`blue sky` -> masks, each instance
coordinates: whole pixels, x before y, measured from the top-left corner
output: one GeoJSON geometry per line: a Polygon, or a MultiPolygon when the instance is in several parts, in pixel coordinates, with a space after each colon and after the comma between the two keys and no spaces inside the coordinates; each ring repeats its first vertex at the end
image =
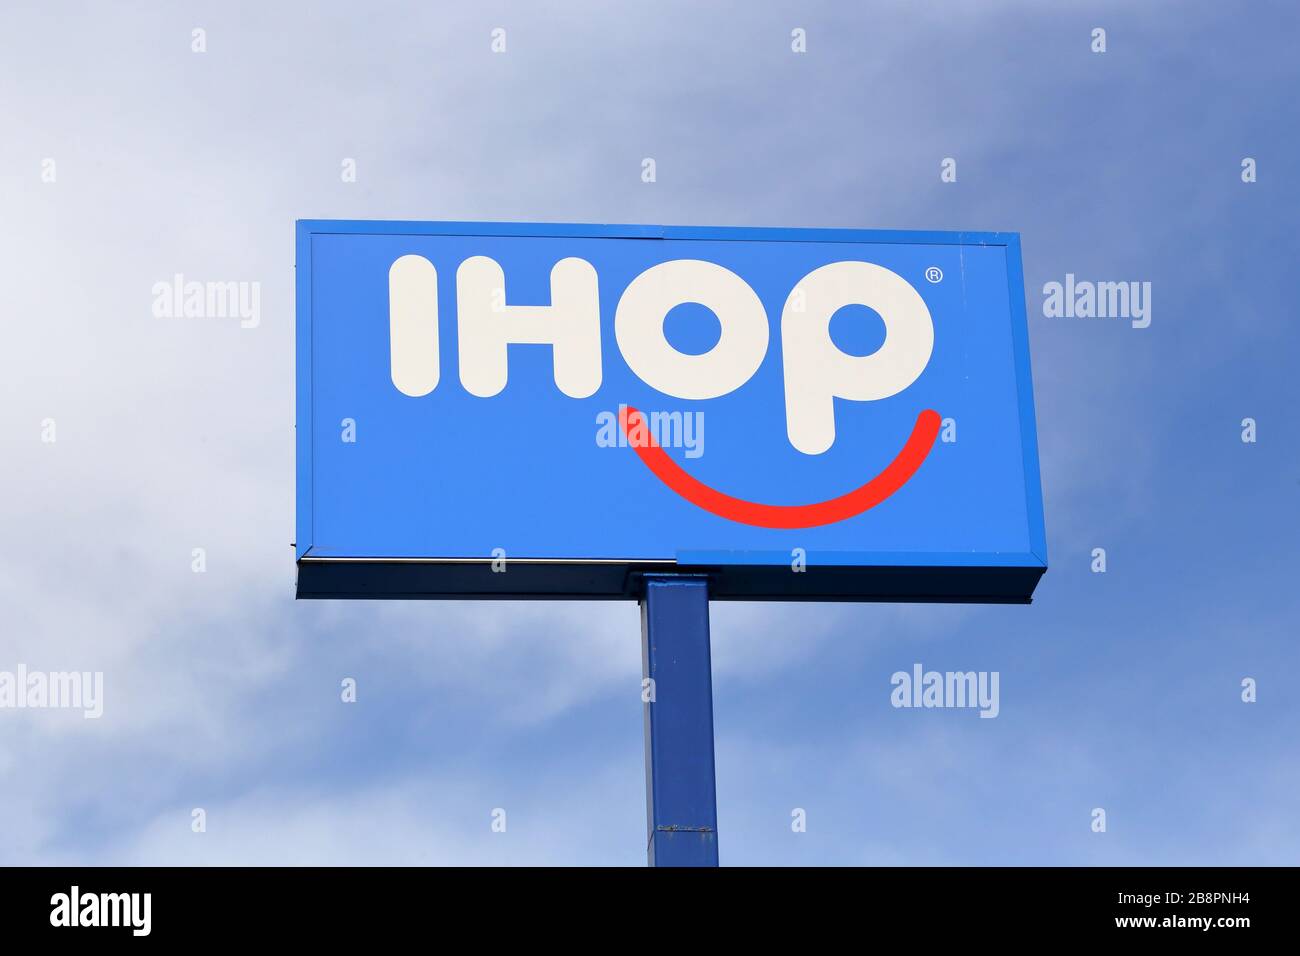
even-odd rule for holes
{"type": "Polygon", "coordinates": [[[626,5],[565,3],[235,4],[11,5],[0,38],[2,328],[0,668],[104,671],[104,717],[57,711],[0,711],[0,863],[644,863],[639,624],[634,605],[293,602],[293,221],[298,218],[480,219],[1020,231],[1023,243],[1051,567],[1030,607],[717,604],[712,613],[721,861],[725,864],[1287,864],[1300,854],[1295,570],[1300,478],[1295,290],[1297,13],[1288,3],[795,3],[626,5]],[[891,708],[889,675],[920,661],[928,668],[1001,672],[1001,716],[891,708]],[[261,324],[155,319],[150,288],[175,273],[262,283],[261,324]],[[1043,287],[1065,277],[1152,282],[1152,325],[1043,317],[1043,287]],[[357,679],[358,703],[339,703],[339,680],[357,679]],[[957,158],[958,182],[940,182],[942,158],[957,158]],[[1240,441],[1242,418],[1258,420],[1258,442],[1240,441]],[[1093,548],[1107,549],[1107,573],[1090,573],[1093,548]],[[1258,702],[1241,702],[1242,678],[1258,680],[1258,702]],[[1090,52],[1092,28],[1107,29],[1107,52],[1090,52]],[[791,29],[807,30],[807,53],[791,53],[791,29]],[[1258,182],[1241,182],[1242,158],[1257,159],[1258,182]],[[192,548],[206,549],[208,572],[191,573],[192,548]],[[507,833],[490,831],[494,807],[508,810],[507,833]],[[357,183],[340,181],[343,158],[357,159],[357,183]],[[807,833],[790,832],[794,807],[807,810],[807,833]],[[1107,832],[1091,832],[1092,808],[1106,808],[1107,832]],[[645,156],[657,159],[657,182],[640,181],[645,156]],[[507,53],[490,52],[495,27],[506,29],[507,53]],[[193,28],[206,29],[207,52],[191,52],[193,28]],[[207,811],[207,832],[191,832],[193,808],[207,811]],[[41,442],[43,420],[57,421],[57,442],[41,442]]]}

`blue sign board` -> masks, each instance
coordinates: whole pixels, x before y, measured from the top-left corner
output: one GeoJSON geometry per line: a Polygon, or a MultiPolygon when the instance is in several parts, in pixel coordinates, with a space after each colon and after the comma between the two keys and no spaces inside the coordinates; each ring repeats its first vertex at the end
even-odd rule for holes
{"type": "Polygon", "coordinates": [[[644,574],[707,574],[710,598],[1025,602],[1047,565],[1019,241],[1016,234],[435,222],[299,221],[297,228],[297,555],[299,597],[635,598],[644,574]]]}

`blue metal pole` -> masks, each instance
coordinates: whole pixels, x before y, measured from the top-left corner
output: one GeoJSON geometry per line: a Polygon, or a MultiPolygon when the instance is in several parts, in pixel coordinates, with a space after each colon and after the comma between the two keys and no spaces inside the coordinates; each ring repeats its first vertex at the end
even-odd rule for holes
{"type": "Polygon", "coordinates": [[[649,866],[718,866],[718,849],[707,579],[699,576],[647,576],[641,603],[643,677],[650,679],[643,685],[649,866]]]}

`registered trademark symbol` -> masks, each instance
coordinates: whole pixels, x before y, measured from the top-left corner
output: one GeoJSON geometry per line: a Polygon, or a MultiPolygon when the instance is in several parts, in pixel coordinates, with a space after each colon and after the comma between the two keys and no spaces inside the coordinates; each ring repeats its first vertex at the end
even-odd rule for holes
{"type": "Polygon", "coordinates": [[[938,283],[943,279],[943,274],[940,268],[936,266],[931,266],[925,270],[925,278],[931,283],[938,283]]]}

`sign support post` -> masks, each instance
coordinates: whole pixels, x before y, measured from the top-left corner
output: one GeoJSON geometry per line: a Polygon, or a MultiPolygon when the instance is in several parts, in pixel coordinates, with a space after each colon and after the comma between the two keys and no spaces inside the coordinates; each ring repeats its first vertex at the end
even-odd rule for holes
{"type": "Polygon", "coordinates": [[[718,854],[710,643],[708,578],[688,575],[654,575],[645,577],[641,601],[644,725],[647,797],[648,861],[650,866],[718,866],[718,854]]]}

